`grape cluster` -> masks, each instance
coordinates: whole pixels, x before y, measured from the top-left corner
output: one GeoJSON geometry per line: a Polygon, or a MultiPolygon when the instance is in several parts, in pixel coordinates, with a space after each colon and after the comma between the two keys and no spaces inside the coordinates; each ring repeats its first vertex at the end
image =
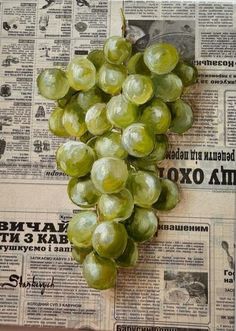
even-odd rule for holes
{"type": "Polygon", "coordinates": [[[182,134],[192,126],[193,114],[190,105],[180,98],[186,87],[196,82],[197,74],[196,69],[191,65],[182,61],[176,48],[172,44],[160,43],[152,45],[143,52],[133,53],[132,44],[123,37],[113,36],[105,41],[103,50],[93,50],[86,56],[77,56],[72,59],[65,72],[60,69],[47,69],[42,71],[37,79],[38,89],[43,97],[57,101],[57,105],[50,115],[49,128],[54,135],[71,138],[59,147],[56,154],[57,167],[70,177],[67,190],[69,199],[81,209],[69,222],[67,233],[68,238],[72,245],[72,254],[75,260],[83,265],[83,274],[89,286],[96,289],[105,289],[115,286],[117,267],[131,267],[136,264],[138,257],[138,244],[150,240],[158,230],[157,210],[171,210],[180,200],[178,186],[169,179],[161,179],[158,175],[158,163],[164,159],[168,148],[167,131],[182,134]]]}

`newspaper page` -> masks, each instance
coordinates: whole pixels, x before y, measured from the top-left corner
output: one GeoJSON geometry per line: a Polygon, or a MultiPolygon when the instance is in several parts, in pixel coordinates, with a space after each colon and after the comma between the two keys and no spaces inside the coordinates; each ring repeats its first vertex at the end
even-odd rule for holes
{"type": "Polygon", "coordinates": [[[235,331],[235,244],[236,222],[236,55],[236,0],[194,1],[173,1],[41,0],[0,0],[0,191],[0,325],[48,326],[103,331],[235,331]],[[108,35],[121,35],[120,11],[122,7],[127,21],[126,36],[133,42],[135,50],[142,51],[154,42],[169,42],[175,44],[184,59],[195,64],[199,73],[198,83],[184,93],[184,98],[192,105],[195,120],[192,128],[181,136],[174,134],[170,135],[170,147],[166,159],[160,165],[160,176],[169,178],[177,182],[181,190],[181,203],[170,213],[159,213],[159,226],[157,235],[151,242],[140,245],[138,265],[133,269],[119,269],[115,290],[98,291],[88,288],[82,276],[80,267],[71,257],[66,232],[68,222],[78,208],[67,199],[66,188],[68,177],[56,168],[55,151],[64,140],[49,134],[47,121],[54,104],[42,98],[37,91],[36,80],[38,73],[45,68],[66,66],[72,56],[87,54],[90,50],[100,48],[108,35]]]}

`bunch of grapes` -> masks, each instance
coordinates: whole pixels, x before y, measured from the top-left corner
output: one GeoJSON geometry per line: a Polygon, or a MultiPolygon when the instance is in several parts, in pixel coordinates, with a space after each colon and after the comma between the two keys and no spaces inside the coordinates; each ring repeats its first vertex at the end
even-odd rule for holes
{"type": "Polygon", "coordinates": [[[164,159],[168,148],[167,131],[184,134],[193,124],[193,114],[190,105],[181,99],[184,88],[196,82],[197,72],[193,66],[182,61],[176,48],[172,44],[160,43],[152,45],[143,52],[133,53],[132,44],[123,37],[113,36],[105,41],[103,50],[93,50],[86,56],[77,56],[72,59],[65,72],[60,69],[47,69],[42,71],[37,79],[38,88],[41,95],[49,99],[56,100],[57,105],[50,115],[49,122],[50,131],[57,136],[71,137],[58,148],[56,155],[57,167],[70,177],[67,190],[69,199],[81,209],[69,222],[67,234],[72,246],[72,254],[75,260],[82,264],[84,277],[90,287],[97,289],[106,289],[115,286],[118,267],[134,267],[138,258],[138,244],[149,240],[156,234],[158,227],[157,210],[165,211],[174,208],[180,199],[177,185],[169,179],[160,179],[158,175],[158,163],[164,159]]]}

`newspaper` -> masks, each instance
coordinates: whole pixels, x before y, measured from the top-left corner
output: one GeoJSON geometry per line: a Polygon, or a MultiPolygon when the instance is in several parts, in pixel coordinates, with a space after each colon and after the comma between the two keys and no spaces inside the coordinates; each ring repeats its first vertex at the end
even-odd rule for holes
{"type": "Polygon", "coordinates": [[[0,0],[0,179],[0,325],[48,326],[105,331],[231,331],[235,330],[235,254],[236,212],[236,24],[236,1],[157,1],[43,0],[0,0]],[[70,58],[77,54],[86,54],[92,49],[100,48],[108,35],[121,35],[120,11],[122,7],[127,21],[126,34],[139,52],[154,42],[163,41],[175,44],[183,57],[197,66],[199,74],[198,84],[186,92],[184,97],[193,107],[195,120],[193,128],[181,136],[172,133],[167,158],[160,166],[160,175],[176,181],[181,189],[181,202],[172,212],[159,214],[160,221],[157,236],[149,243],[140,245],[138,265],[133,269],[119,269],[117,284],[114,290],[98,291],[88,288],[82,276],[80,267],[72,260],[66,234],[67,223],[77,208],[67,199],[66,188],[68,177],[56,168],[55,151],[64,139],[54,137],[49,133],[47,121],[54,104],[42,98],[37,91],[36,76],[45,67],[66,67],[70,58]]]}

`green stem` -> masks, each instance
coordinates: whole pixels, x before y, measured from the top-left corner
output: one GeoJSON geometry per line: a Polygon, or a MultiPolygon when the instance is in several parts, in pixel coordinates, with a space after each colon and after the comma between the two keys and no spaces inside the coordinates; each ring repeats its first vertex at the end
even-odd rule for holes
{"type": "Polygon", "coordinates": [[[122,24],[122,28],[121,26],[122,33],[122,37],[124,37],[125,39],[126,35],[126,27],[127,29],[126,21],[123,9],[122,8],[120,9],[122,24]]]}

